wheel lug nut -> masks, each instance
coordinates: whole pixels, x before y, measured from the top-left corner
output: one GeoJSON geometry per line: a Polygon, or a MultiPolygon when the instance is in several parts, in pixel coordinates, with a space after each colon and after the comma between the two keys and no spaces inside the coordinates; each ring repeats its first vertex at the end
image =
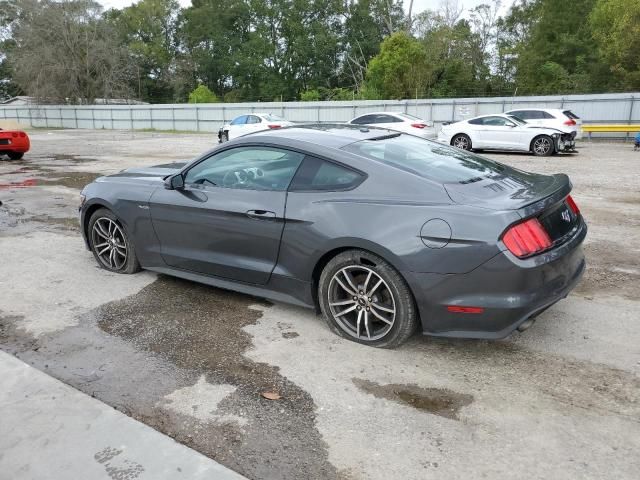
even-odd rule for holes
{"type": "Polygon", "coordinates": [[[363,295],[363,291],[359,291],[359,294],[362,295],[363,295]]]}
{"type": "Polygon", "coordinates": [[[370,307],[366,307],[366,311],[370,311],[370,307]]]}

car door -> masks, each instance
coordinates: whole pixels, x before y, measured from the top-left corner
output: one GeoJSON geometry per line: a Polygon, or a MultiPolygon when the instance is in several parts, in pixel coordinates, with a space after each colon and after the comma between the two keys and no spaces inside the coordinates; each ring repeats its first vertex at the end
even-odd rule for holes
{"type": "Polygon", "coordinates": [[[246,123],[249,115],[242,115],[237,117],[230,123],[228,133],[228,139],[230,140],[237,137],[246,134],[246,123]]]}
{"type": "Polygon", "coordinates": [[[304,157],[302,154],[282,149],[262,146],[238,146],[219,151],[201,161],[182,174],[184,181],[184,188],[174,190],[158,189],[150,200],[151,219],[160,243],[160,252],[167,265],[174,268],[255,284],[267,284],[277,260],[284,219],[287,188],[304,157]]]}
{"type": "Polygon", "coordinates": [[[245,130],[246,128],[246,133],[251,133],[267,129],[268,128],[260,117],[256,115],[248,115],[247,118],[246,125],[245,130]]]}
{"type": "Polygon", "coordinates": [[[482,125],[478,132],[483,148],[508,149],[520,149],[522,132],[521,128],[506,118],[501,116],[490,116],[482,118],[482,125]]]}

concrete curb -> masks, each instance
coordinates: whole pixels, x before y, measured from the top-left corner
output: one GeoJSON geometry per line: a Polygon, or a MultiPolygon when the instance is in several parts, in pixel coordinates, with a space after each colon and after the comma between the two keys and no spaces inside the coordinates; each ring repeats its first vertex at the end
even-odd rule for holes
{"type": "Polygon", "coordinates": [[[57,480],[70,478],[99,480],[190,479],[241,480],[246,478],[147,426],[47,375],[0,350],[0,480],[57,480]]]}

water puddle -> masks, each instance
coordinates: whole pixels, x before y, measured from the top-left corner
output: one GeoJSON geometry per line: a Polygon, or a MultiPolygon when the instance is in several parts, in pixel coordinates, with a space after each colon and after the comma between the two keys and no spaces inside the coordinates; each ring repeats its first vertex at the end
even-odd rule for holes
{"type": "Polygon", "coordinates": [[[425,388],[414,385],[391,384],[383,385],[363,379],[354,378],[352,381],[358,388],[365,392],[373,395],[378,398],[382,398],[406,405],[436,415],[451,419],[458,420],[458,414],[461,408],[467,406],[473,402],[473,396],[468,394],[460,394],[447,389],[433,388],[425,388]]]}

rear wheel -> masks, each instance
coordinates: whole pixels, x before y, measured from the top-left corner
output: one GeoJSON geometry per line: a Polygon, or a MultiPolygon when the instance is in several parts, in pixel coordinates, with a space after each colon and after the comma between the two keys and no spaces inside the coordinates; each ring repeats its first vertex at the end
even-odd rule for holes
{"type": "Polygon", "coordinates": [[[415,331],[417,324],[417,314],[413,297],[405,281],[395,269],[382,258],[362,250],[351,250],[339,254],[328,263],[321,274],[318,293],[322,312],[327,322],[333,331],[352,341],[381,348],[394,348],[405,342],[415,331]]]}
{"type": "Polygon", "coordinates": [[[541,135],[534,138],[531,144],[531,150],[535,156],[548,156],[552,155],[555,151],[554,143],[552,138],[547,135],[541,135]]]}
{"type": "Polygon", "coordinates": [[[229,141],[229,132],[227,131],[223,131],[221,137],[221,143],[224,143],[229,141]]]}
{"type": "Polygon", "coordinates": [[[451,144],[453,146],[465,150],[471,150],[472,144],[470,137],[465,134],[458,134],[453,137],[451,144]]]}
{"type": "Polygon", "coordinates": [[[133,243],[129,238],[124,228],[118,219],[110,210],[104,209],[99,209],[90,217],[88,228],[88,237],[91,250],[96,260],[101,267],[112,272],[127,274],[131,274],[140,270],[140,266],[136,256],[133,243]]]}
{"type": "Polygon", "coordinates": [[[12,160],[19,160],[23,158],[24,154],[23,152],[8,152],[8,157],[12,160]]]}

